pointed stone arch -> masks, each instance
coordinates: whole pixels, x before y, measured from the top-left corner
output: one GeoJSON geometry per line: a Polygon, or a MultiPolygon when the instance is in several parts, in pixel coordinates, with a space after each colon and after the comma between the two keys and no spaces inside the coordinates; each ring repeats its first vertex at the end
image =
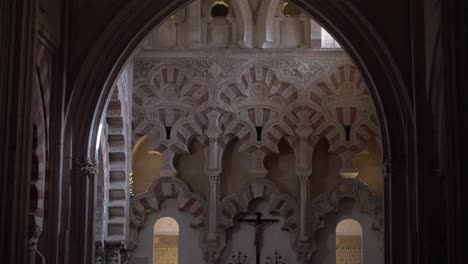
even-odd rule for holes
{"type": "MultiPolygon", "coordinates": [[[[364,78],[371,88],[370,92],[377,106],[377,113],[382,130],[383,157],[387,168],[385,175],[386,201],[388,229],[393,235],[385,237],[389,239],[386,244],[387,261],[392,256],[394,261],[407,262],[409,244],[413,243],[413,236],[406,240],[410,224],[416,216],[408,210],[414,200],[411,192],[395,193],[400,189],[408,190],[414,187],[412,181],[407,181],[409,175],[413,175],[416,168],[411,162],[416,150],[414,146],[414,121],[411,103],[401,71],[387,45],[382,39],[381,32],[376,31],[368,20],[353,4],[343,0],[331,2],[308,2],[293,0],[293,2],[301,7],[332,33],[348,52],[363,74],[364,78]],[[400,146],[410,146],[401,152],[400,146]],[[401,216],[408,221],[400,221],[401,216]],[[403,242],[406,246],[396,246],[403,242]],[[394,155],[398,151],[398,155],[394,155]]],[[[152,1],[130,0],[116,15],[104,30],[88,53],[73,84],[69,106],[67,108],[66,135],[73,135],[73,156],[92,160],[96,154],[93,148],[96,144],[100,117],[103,112],[106,99],[122,67],[136,47],[151,30],[178,8],[187,4],[189,0],[181,0],[162,2],[158,6],[152,1]]],[[[87,179],[79,179],[75,192],[77,195],[72,197],[72,207],[78,209],[71,212],[71,218],[84,220],[86,229],[71,230],[71,239],[83,241],[83,245],[91,245],[90,239],[92,231],[92,217],[85,219],[84,215],[92,215],[91,208],[92,194],[86,194],[87,179]],[[91,200],[82,199],[86,195],[91,196],[91,200]]],[[[85,255],[84,246],[80,246],[71,256],[79,261],[87,256],[93,250],[87,250],[85,255]]]]}

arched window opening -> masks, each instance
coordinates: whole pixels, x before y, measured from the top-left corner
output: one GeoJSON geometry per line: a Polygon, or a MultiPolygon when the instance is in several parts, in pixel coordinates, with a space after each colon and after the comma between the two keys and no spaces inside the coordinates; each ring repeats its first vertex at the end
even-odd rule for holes
{"type": "Polygon", "coordinates": [[[132,196],[140,194],[146,192],[147,188],[155,181],[160,177],[160,171],[164,164],[161,154],[153,149],[153,147],[148,137],[143,135],[136,143],[134,147],[132,152],[131,173],[130,175],[131,177],[130,181],[131,185],[131,194],[132,196]]]}
{"type": "Polygon", "coordinates": [[[229,5],[224,1],[215,1],[212,6],[211,11],[211,16],[214,17],[227,17],[229,12],[229,5]]]}
{"type": "Polygon", "coordinates": [[[362,264],[362,256],[363,252],[362,245],[362,228],[360,224],[355,220],[350,219],[346,219],[337,224],[336,231],[336,264],[362,264]]]}
{"type": "Polygon", "coordinates": [[[341,48],[340,44],[323,28],[321,28],[321,48],[341,48]]]}
{"type": "Polygon", "coordinates": [[[283,15],[286,17],[299,17],[301,13],[301,10],[295,6],[290,4],[291,3],[285,2],[283,5],[283,15]]]}
{"type": "Polygon", "coordinates": [[[178,252],[179,230],[179,226],[177,222],[174,218],[168,217],[163,217],[158,219],[154,225],[153,250],[153,264],[178,264],[178,252]]]}

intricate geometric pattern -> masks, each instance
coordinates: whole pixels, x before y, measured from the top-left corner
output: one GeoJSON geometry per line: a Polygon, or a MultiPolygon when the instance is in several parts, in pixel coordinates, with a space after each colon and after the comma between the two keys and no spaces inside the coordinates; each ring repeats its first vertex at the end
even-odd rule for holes
{"type": "MultiPolygon", "coordinates": [[[[209,74],[191,81],[185,76],[193,76],[193,71],[212,71],[214,63],[200,61],[195,68],[193,61],[175,63],[170,60],[137,62],[138,64],[149,65],[145,76],[135,80],[135,91],[133,97],[133,129],[134,141],[142,135],[149,135],[155,149],[160,151],[167,162],[168,170],[173,172],[167,175],[175,175],[176,171],[172,163],[173,157],[178,153],[188,152],[187,145],[192,136],[204,141],[208,118],[207,114],[214,111],[218,113],[221,135],[231,135],[238,138],[240,143],[239,151],[250,153],[258,160],[258,171],[262,171],[264,157],[269,153],[278,153],[277,144],[284,137],[289,137],[288,141],[294,146],[301,134],[308,133],[307,137],[322,137],[328,140],[332,151],[339,155],[343,162],[342,169],[352,170],[352,160],[355,155],[366,149],[369,141],[375,139],[379,142],[379,128],[373,103],[363,79],[356,67],[350,63],[336,64],[331,63],[327,72],[315,77],[315,82],[310,82],[310,76],[305,77],[301,75],[293,76],[284,73],[280,63],[276,64],[264,59],[258,59],[258,63],[247,62],[239,65],[240,60],[225,60],[223,68],[232,63],[239,67],[233,72],[224,72],[219,66],[217,75],[222,75],[224,82],[218,83],[219,79],[209,74]]],[[[303,72],[308,60],[288,64],[297,66],[303,72]]],[[[320,65],[324,63],[314,63],[320,65]]]]}
{"type": "MultiPolygon", "coordinates": [[[[273,183],[265,178],[267,171],[264,164],[265,155],[279,152],[278,144],[284,137],[294,150],[296,161],[296,173],[302,184],[307,184],[307,178],[312,170],[310,162],[315,145],[320,138],[327,138],[331,150],[342,158],[342,169],[351,170],[353,157],[365,149],[370,140],[379,140],[379,128],[372,99],[358,70],[348,61],[334,61],[330,59],[288,59],[287,66],[283,60],[262,58],[248,60],[226,58],[222,63],[218,60],[182,60],[169,58],[151,62],[145,61],[145,74],[137,76],[134,83],[133,108],[133,132],[134,140],[146,134],[156,150],[160,151],[165,162],[161,175],[178,176],[173,161],[175,154],[188,152],[188,144],[192,138],[209,142],[206,153],[207,161],[205,171],[210,180],[210,203],[214,206],[206,209],[205,202],[191,199],[199,205],[189,210],[194,216],[195,226],[208,226],[209,234],[215,236],[215,240],[202,243],[207,261],[217,261],[225,244],[225,231],[234,225],[233,219],[238,214],[246,211],[250,200],[261,198],[268,202],[272,210],[285,218],[284,227],[290,231],[292,247],[296,250],[301,259],[310,259],[315,249],[314,242],[306,236],[307,228],[299,225],[308,221],[310,237],[319,229],[323,217],[337,208],[339,200],[345,197],[356,199],[367,206],[375,206],[369,210],[374,214],[376,230],[384,230],[379,203],[372,200],[368,188],[355,180],[344,180],[332,192],[316,197],[310,204],[306,194],[302,195],[300,203],[286,194],[280,193],[273,183]],[[238,151],[251,154],[253,165],[250,172],[257,179],[243,184],[243,189],[219,202],[216,194],[222,170],[220,164],[224,150],[233,137],[238,139],[238,151]],[[202,210],[204,215],[192,211],[202,210]]],[[[133,203],[132,222],[135,227],[142,226],[147,211],[156,210],[160,201],[152,192],[136,198],[133,203]]],[[[178,197],[195,196],[187,190],[169,191],[183,183],[175,177],[162,177],[180,183],[167,188],[169,194],[160,197],[175,196],[183,205],[189,201],[178,197]]],[[[208,237],[206,229],[202,237],[208,237]]],[[[308,188],[301,188],[300,193],[304,192],[308,188]]],[[[156,185],[163,186],[159,179],[156,185]]]]}

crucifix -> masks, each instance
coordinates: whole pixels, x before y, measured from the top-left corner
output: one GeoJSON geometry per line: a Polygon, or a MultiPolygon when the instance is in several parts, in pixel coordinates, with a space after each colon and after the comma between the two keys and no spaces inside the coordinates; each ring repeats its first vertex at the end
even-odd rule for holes
{"type": "Polygon", "coordinates": [[[256,218],[252,219],[248,219],[244,218],[239,220],[239,222],[247,223],[255,228],[255,238],[254,243],[256,251],[256,264],[260,264],[261,235],[262,235],[264,228],[269,224],[278,222],[278,220],[276,219],[266,219],[262,218],[262,214],[261,212],[257,212],[256,214],[256,218]]]}

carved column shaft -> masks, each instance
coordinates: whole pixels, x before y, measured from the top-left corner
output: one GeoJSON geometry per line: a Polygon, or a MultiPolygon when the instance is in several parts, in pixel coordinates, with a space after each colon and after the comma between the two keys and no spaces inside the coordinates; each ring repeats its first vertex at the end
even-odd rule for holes
{"type": "Polygon", "coordinates": [[[210,188],[209,205],[208,220],[208,240],[216,240],[217,236],[217,209],[219,201],[219,176],[221,171],[220,168],[220,156],[221,150],[218,144],[218,139],[214,138],[209,138],[208,160],[206,168],[206,172],[209,178],[210,188]]]}
{"type": "Polygon", "coordinates": [[[309,175],[299,175],[300,193],[300,241],[306,241],[308,240],[307,219],[307,207],[309,187],[309,175]]]}
{"type": "Polygon", "coordinates": [[[313,146],[309,145],[308,138],[304,136],[300,137],[300,142],[296,151],[296,173],[298,177],[299,181],[299,193],[300,197],[299,202],[299,240],[302,242],[308,241],[307,222],[308,222],[307,215],[307,207],[309,188],[309,179],[311,175],[312,171],[311,165],[313,149],[313,146]]]}
{"type": "Polygon", "coordinates": [[[87,198],[85,210],[85,218],[84,218],[86,229],[86,233],[84,237],[84,247],[86,253],[84,257],[85,262],[91,262],[93,257],[92,250],[93,252],[95,225],[95,215],[94,211],[95,207],[96,180],[99,172],[98,161],[93,159],[86,159],[80,163],[80,168],[81,176],[86,177],[85,182],[85,187],[87,195],[87,198]]]}
{"type": "Polygon", "coordinates": [[[216,240],[217,236],[217,211],[219,196],[219,174],[216,173],[212,175],[209,175],[210,187],[209,209],[209,218],[208,235],[208,239],[211,240],[216,240]]]}
{"type": "Polygon", "coordinates": [[[218,142],[220,136],[222,132],[219,125],[219,119],[221,115],[218,111],[213,110],[207,114],[209,124],[204,134],[208,137],[209,141],[209,146],[207,156],[206,173],[209,177],[210,189],[209,203],[208,222],[208,240],[217,240],[217,210],[219,199],[219,176],[221,172],[221,158],[222,150],[218,142]]]}

